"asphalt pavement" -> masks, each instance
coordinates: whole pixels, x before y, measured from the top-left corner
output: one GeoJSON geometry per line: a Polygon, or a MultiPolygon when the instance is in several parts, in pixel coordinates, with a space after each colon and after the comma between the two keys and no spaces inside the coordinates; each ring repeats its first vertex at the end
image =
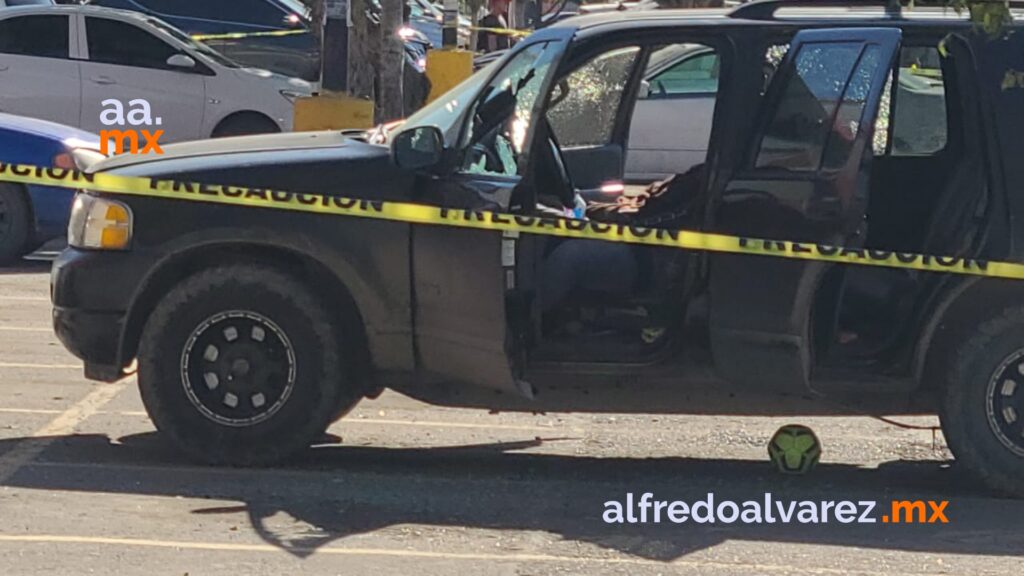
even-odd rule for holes
{"type": "MultiPolygon", "coordinates": [[[[940,433],[899,428],[868,418],[796,418],[500,413],[432,407],[391,392],[363,404],[330,429],[330,435],[291,466],[259,470],[199,466],[185,460],[162,442],[145,415],[133,380],[98,385],[84,380],[80,363],[66,352],[51,332],[46,262],[0,271],[0,575],[279,575],[290,574],[536,576],[553,574],[818,575],[948,575],[1021,574],[1024,566],[1024,501],[999,499],[974,487],[951,465],[940,433]],[[947,524],[629,524],[606,524],[602,519],[606,500],[623,500],[626,493],[653,492],[658,499],[695,501],[714,491],[716,499],[759,500],[769,491],[777,499],[879,501],[898,499],[949,500],[947,524]],[[781,476],[770,468],[764,447],[773,430],[792,421],[812,426],[825,445],[821,466],[805,477],[781,476]]],[[[922,427],[936,424],[934,417],[901,418],[922,427]]]]}

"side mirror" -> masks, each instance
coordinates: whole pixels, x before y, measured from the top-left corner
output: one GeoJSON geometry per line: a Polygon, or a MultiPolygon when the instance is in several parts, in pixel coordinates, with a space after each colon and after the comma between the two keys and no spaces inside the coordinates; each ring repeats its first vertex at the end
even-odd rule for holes
{"type": "Polygon", "coordinates": [[[166,64],[172,68],[189,69],[194,69],[196,65],[195,59],[185,54],[174,54],[167,59],[166,64]]]}
{"type": "Polygon", "coordinates": [[[401,132],[393,138],[391,147],[393,160],[398,167],[412,170],[429,168],[439,164],[442,159],[444,147],[443,135],[438,127],[430,126],[421,126],[401,132]]]}
{"type": "Polygon", "coordinates": [[[641,80],[638,95],[638,99],[642,99],[641,100],[649,98],[651,90],[651,85],[649,81],[645,80],[641,80]]]}

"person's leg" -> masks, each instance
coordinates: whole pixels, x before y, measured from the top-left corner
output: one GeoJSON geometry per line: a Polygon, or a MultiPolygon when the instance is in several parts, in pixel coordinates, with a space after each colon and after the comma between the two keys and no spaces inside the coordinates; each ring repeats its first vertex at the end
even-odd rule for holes
{"type": "Polygon", "coordinates": [[[543,266],[541,284],[541,298],[542,310],[547,312],[562,304],[572,291],[583,288],[597,292],[626,295],[633,289],[638,274],[636,261],[631,245],[593,240],[570,239],[562,242],[548,255],[543,266]]]}

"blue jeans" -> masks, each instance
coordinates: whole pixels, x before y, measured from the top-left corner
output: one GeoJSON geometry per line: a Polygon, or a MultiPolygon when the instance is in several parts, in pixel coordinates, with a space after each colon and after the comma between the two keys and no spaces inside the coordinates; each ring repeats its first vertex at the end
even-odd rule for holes
{"type": "Polygon", "coordinates": [[[638,268],[632,245],[594,240],[570,239],[562,242],[550,253],[543,264],[540,295],[543,312],[547,312],[559,306],[574,290],[583,289],[615,295],[629,295],[637,281],[638,268]]]}

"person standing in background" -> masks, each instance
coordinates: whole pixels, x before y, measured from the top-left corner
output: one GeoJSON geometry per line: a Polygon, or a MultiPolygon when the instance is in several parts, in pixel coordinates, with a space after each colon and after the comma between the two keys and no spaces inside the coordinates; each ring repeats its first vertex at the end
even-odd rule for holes
{"type": "Polygon", "coordinates": [[[519,28],[528,29],[535,29],[540,22],[541,16],[541,10],[538,0],[526,0],[524,4],[522,26],[519,28]]]}
{"type": "MultiPolygon", "coordinates": [[[[507,28],[507,20],[508,0],[489,0],[488,6],[489,10],[488,14],[480,20],[479,26],[483,28],[507,28]]],[[[477,37],[477,49],[485,53],[506,49],[510,47],[509,36],[487,30],[480,30],[477,37]]]]}

